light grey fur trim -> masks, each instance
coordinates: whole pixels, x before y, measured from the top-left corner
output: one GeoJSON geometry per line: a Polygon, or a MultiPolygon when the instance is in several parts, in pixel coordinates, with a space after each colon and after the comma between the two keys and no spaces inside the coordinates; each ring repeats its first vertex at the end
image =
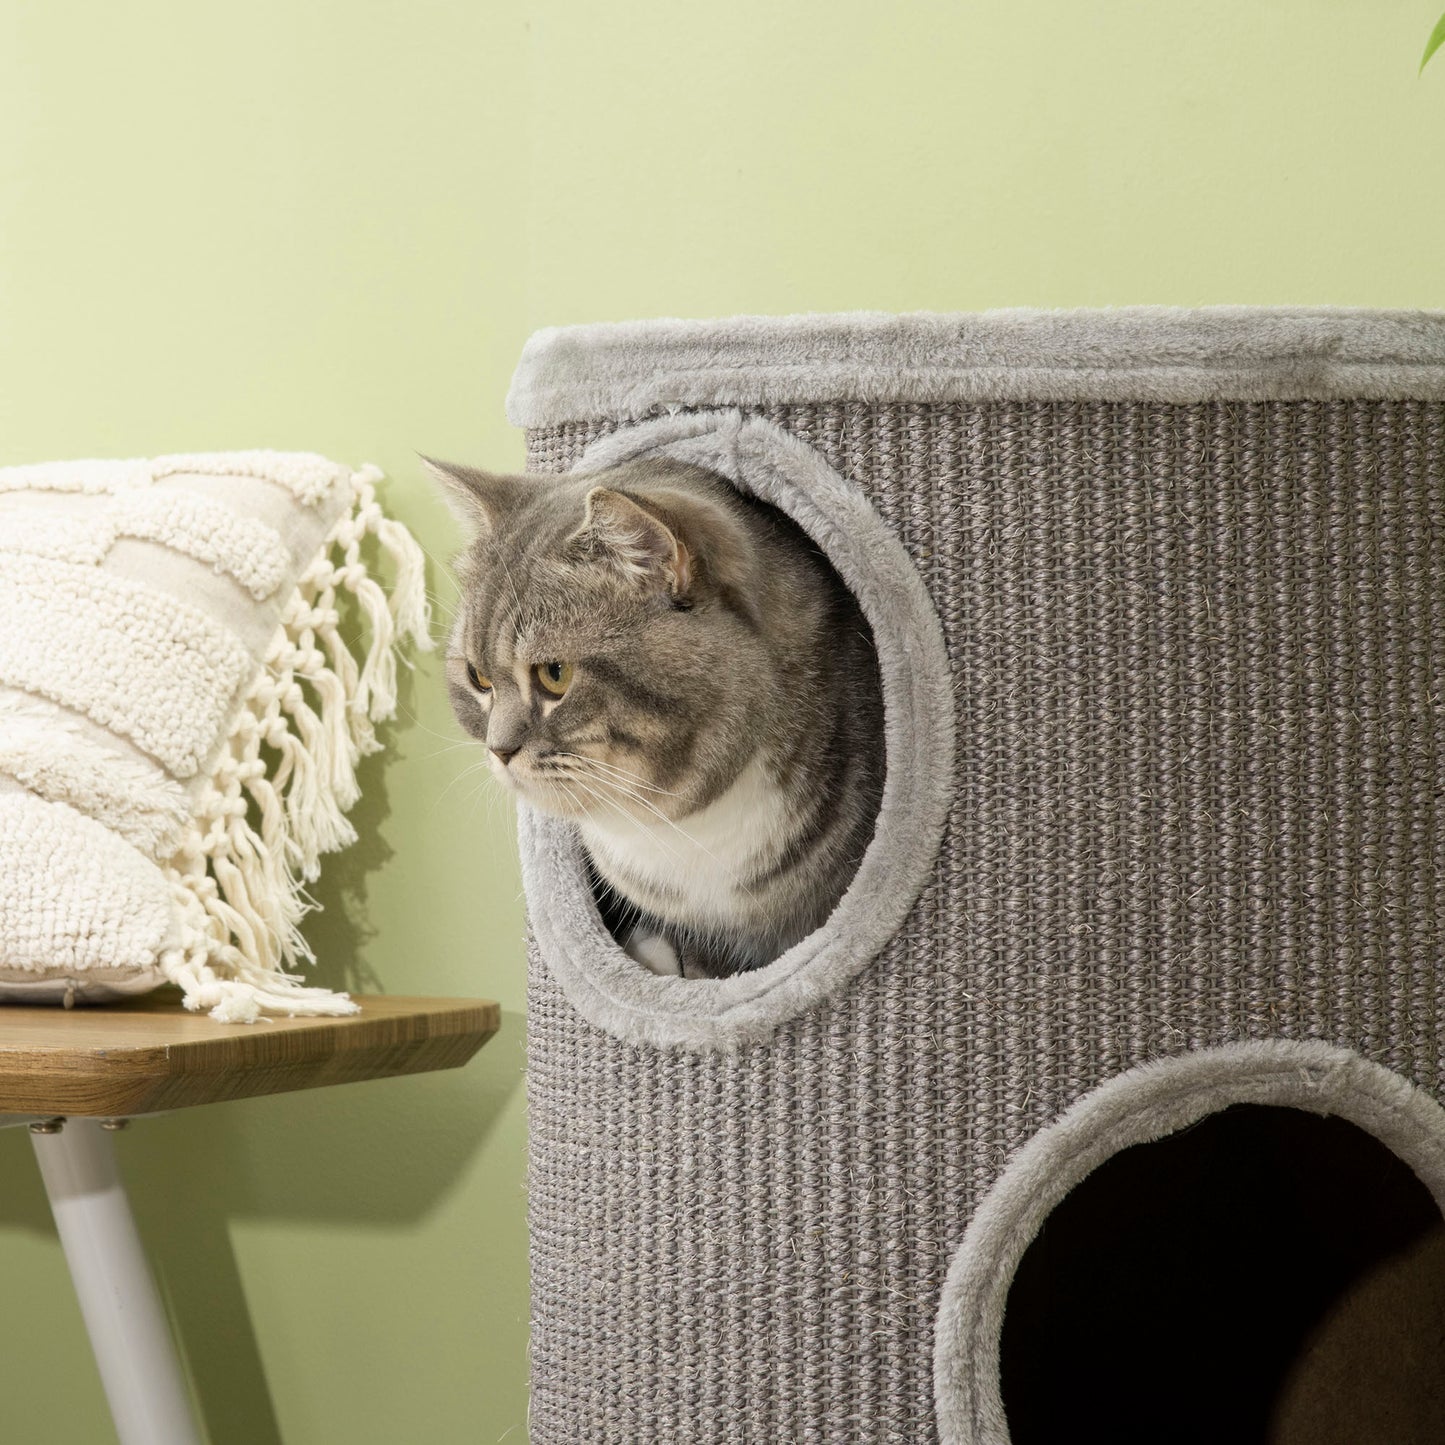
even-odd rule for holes
{"type": "Polygon", "coordinates": [[[942,1293],[935,1334],[935,1396],[941,1445],[1008,1445],[1009,1435],[1000,1389],[999,1346],[1006,1300],[1018,1263],[1050,1213],[1088,1174],[1120,1150],[1172,1134],[1223,1108],[1240,1103],[1284,1106],[1341,1117],[1375,1136],[1409,1166],[1445,1209],[1445,1111],[1429,1095],[1399,1075],[1352,1052],[1321,1042],[1276,1040],[1234,1044],[1162,1060],[1132,1070],[1097,1088],[1021,1149],[980,1206],[952,1262],[942,1293]]]}
{"type": "Polygon", "coordinates": [[[1218,400],[1445,399],[1445,312],[1320,308],[1202,308],[1128,307],[1109,310],[1046,311],[1015,309],[968,314],[852,313],[691,321],[674,319],[542,329],[525,346],[508,396],[507,415],[517,425],[533,428],[595,418],[637,419],[681,408],[762,406],[847,400],[926,403],[1020,400],[1121,400],[1179,402],[1218,400]]]}
{"type": "Polygon", "coordinates": [[[589,1021],[628,1042],[716,1050],[766,1038],[782,1023],[841,988],[876,956],[904,921],[935,863],[952,794],[953,708],[950,667],[937,616],[906,551],[856,486],[832,471],[816,451],[767,422],[727,413],[663,419],[606,437],[590,448],[576,470],[597,471],[651,452],[712,469],[789,515],[818,542],[862,606],[877,644],[885,709],[886,779],[877,830],[850,887],[824,925],[764,968],[717,980],[658,977],[625,955],[603,927],[589,889],[580,845],[573,825],[522,807],[519,827],[524,880],[532,925],[543,958],[577,1010],[589,1021]]]}

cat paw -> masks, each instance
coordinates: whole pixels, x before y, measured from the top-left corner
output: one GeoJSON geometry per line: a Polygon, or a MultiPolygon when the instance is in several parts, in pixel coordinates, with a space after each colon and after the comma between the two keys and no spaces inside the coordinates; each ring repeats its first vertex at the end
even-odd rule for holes
{"type": "Polygon", "coordinates": [[[624,952],[656,975],[677,977],[682,974],[679,957],[676,951],[666,938],[658,934],[635,934],[625,943],[624,952]]]}

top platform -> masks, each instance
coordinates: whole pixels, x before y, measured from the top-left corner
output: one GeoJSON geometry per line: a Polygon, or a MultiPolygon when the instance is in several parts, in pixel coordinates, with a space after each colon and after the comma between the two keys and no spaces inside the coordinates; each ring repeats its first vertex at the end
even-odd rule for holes
{"type": "Polygon", "coordinates": [[[1445,312],[1335,308],[1210,307],[1206,308],[1124,307],[1115,309],[1047,311],[1015,309],[973,313],[849,313],[771,317],[746,316],[704,321],[668,319],[545,329],[529,338],[508,396],[507,415],[516,426],[540,428],[588,420],[636,420],[681,409],[809,404],[848,401],[927,404],[1002,401],[1116,401],[1445,400],[1445,312]]]}
{"type": "Polygon", "coordinates": [[[383,996],[358,996],[361,1014],[336,1018],[278,1018],[231,1026],[185,1010],[179,1000],[151,995],[131,1002],[66,1010],[32,1005],[0,1005],[0,1113],[58,1116],[121,1117],[334,1084],[457,1067],[469,1060],[500,1026],[500,1007],[491,1001],[383,996]]]}

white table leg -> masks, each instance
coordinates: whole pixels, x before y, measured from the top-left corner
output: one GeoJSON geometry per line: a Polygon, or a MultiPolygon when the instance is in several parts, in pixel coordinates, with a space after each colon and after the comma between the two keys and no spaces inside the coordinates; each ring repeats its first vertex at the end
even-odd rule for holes
{"type": "Polygon", "coordinates": [[[31,1131],[32,1141],[121,1445],[199,1445],[200,1439],[171,1335],[139,1237],[118,1168],[112,1136],[94,1119],[69,1119],[54,1132],[31,1131]]]}

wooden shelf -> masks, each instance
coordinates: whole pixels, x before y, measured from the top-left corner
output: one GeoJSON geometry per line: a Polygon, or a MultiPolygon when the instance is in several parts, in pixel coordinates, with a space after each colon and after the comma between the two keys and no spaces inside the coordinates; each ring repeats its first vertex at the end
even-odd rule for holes
{"type": "Polygon", "coordinates": [[[361,1014],[342,1018],[275,1018],[251,1024],[219,1024],[206,1016],[186,1012],[176,997],[151,995],[121,1004],[63,1009],[31,1005],[0,1005],[0,1114],[122,1117],[253,1096],[457,1067],[469,1060],[500,1027],[500,1007],[491,1001],[385,996],[358,996],[361,1014]]]}

